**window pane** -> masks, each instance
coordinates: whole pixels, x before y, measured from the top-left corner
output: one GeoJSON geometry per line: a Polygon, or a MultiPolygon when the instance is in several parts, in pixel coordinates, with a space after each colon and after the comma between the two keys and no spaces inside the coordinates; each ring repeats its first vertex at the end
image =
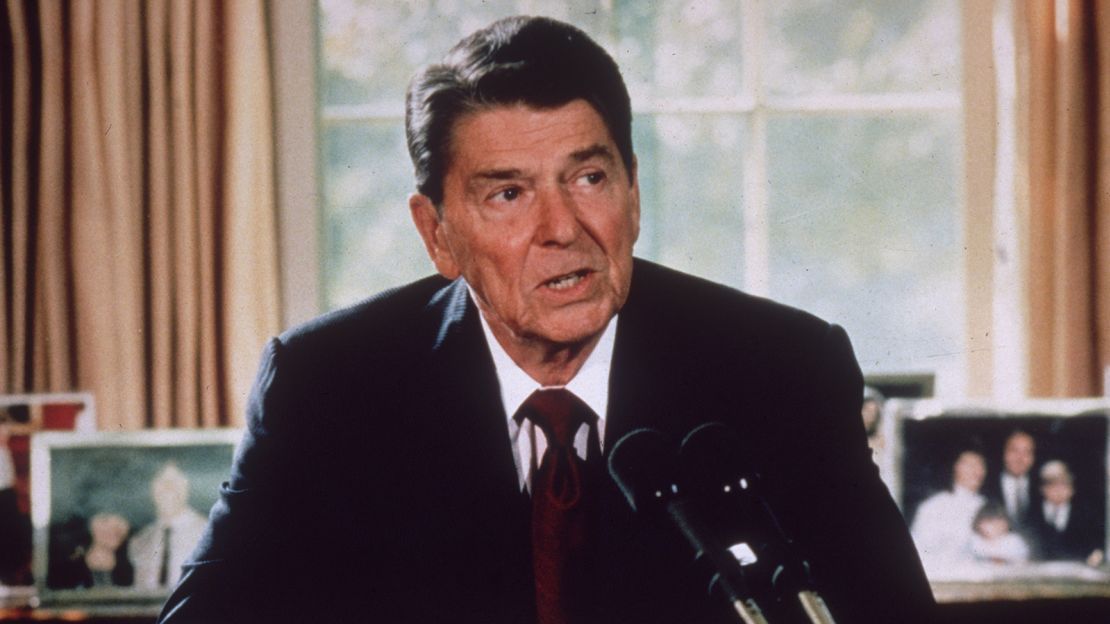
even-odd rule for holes
{"type": "Polygon", "coordinates": [[[641,115],[636,118],[634,142],[638,157],[642,207],[642,228],[636,254],[677,269],[736,286],[743,283],[742,156],[745,142],[744,117],[739,115],[641,115]]]}
{"type": "Polygon", "coordinates": [[[620,65],[635,106],[642,105],[652,97],[738,96],[742,93],[741,68],[742,28],[740,0],[720,0],[712,2],[667,1],[663,2],[626,1],[616,3],[616,17],[618,34],[615,47],[611,48],[620,65]]]}
{"type": "Polygon", "coordinates": [[[436,61],[463,36],[501,17],[517,14],[545,15],[570,21],[587,32],[615,55],[637,103],[651,96],[732,96],[740,94],[741,0],[690,3],[673,0],[659,3],[595,0],[538,3],[524,0],[491,0],[478,3],[426,0],[384,2],[369,0],[321,0],[320,9],[322,56],[322,101],[325,106],[371,104],[399,111],[404,90],[413,73],[423,64],[436,61]]]}
{"type": "Polygon", "coordinates": [[[433,269],[409,215],[406,198],[413,188],[411,165],[405,148],[402,123],[398,121],[362,124],[336,124],[325,128],[323,134],[323,227],[325,307],[332,309],[360,300],[386,287],[404,283],[431,273],[433,269]]]}
{"type": "Polygon", "coordinates": [[[456,0],[320,0],[320,24],[322,52],[321,100],[325,106],[373,104],[403,115],[403,98],[408,82],[420,66],[439,60],[459,39],[499,18],[519,14],[544,15],[571,21],[603,43],[610,29],[611,13],[605,0],[578,0],[561,3],[539,3],[522,0],[485,0],[481,2],[463,2],[456,0]]]}
{"type": "Polygon", "coordinates": [[[840,93],[927,91],[958,91],[960,83],[959,51],[960,47],[959,9],[954,0],[889,0],[879,3],[872,0],[851,0],[839,2],[812,0],[786,0],[766,3],[768,19],[765,77],[770,93],[790,95],[835,92],[840,93]]]}
{"type": "MultiPolygon", "coordinates": [[[[331,309],[433,271],[409,217],[405,199],[412,186],[412,170],[403,144],[402,101],[405,85],[419,66],[436,60],[462,36],[506,14],[546,14],[579,25],[615,55],[630,88],[635,110],[634,138],[640,169],[642,224],[636,255],[737,287],[745,286],[744,152],[750,148],[747,111],[716,113],[675,112],[673,100],[662,114],[655,105],[661,98],[743,97],[743,51],[754,42],[743,38],[742,0],[637,2],[630,0],[578,0],[560,3],[531,0],[375,2],[364,0],[321,0],[321,102],[323,106],[324,258],[326,305],[331,309]],[[327,119],[327,105],[365,105],[389,119],[342,124],[327,119]]],[[[768,222],[751,224],[747,236],[768,237],[770,295],[847,326],[865,371],[875,373],[935,372],[944,377],[962,368],[964,302],[958,188],[960,132],[957,112],[892,116],[782,117],[771,111],[768,129],[768,222]]],[[[761,3],[766,16],[763,77],[769,94],[959,92],[959,5],[952,0],[828,3],[809,0],[761,3]]]]}
{"type": "Polygon", "coordinates": [[[769,127],[770,173],[769,229],[772,297],[809,310],[847,328],[865,372],[944,371],[960,365],[964,316],[958,180],[959,166],[959,129],[954,114],[887,117],[783,118],[774,120],[769,127]]]}

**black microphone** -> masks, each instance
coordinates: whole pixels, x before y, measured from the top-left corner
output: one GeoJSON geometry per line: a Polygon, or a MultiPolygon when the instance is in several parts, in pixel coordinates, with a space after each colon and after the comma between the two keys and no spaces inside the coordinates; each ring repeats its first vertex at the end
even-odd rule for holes
{"type": "Polygon", "coordinates": [[[745,623],[752,624],[767,624],[748,587],[738,560],[721,545],[697,509],[697,503],[689,497],[679,479],[678,455],[673,444],[657,431],[649,429],[637,429],[623,436],[613,447],[608,462],[609,472],[635,512],[645,514],[662,514],[671,520],[695,551],[695,558],[707,561],[715,573],[713,586],[720,588],[745,623]]]}
{"type": "Polygon", "coordinates": [[[728,549],[741,563],[750,587],[759,595],[770,595],[780,602],[792,602],[796,596],[812,622],[832,622],[832,616],[816,591],[810,573],[809,563],[800,555],[794,542],[786,536],[773,510],[762,495],[760,475],[746,464],[741,453],[740,439],[732,429],[719,422],[712,422],[693,428],[683,440],[679,455],[679,467],[686,489],[703,501],[706,510],[713,510],[708,519],[712,531],[728,544],[728,549]]]}

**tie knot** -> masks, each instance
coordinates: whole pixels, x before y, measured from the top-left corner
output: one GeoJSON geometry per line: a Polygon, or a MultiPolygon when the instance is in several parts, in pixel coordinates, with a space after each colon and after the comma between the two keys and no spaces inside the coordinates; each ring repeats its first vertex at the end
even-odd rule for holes
{"type": "Polygon", "coordinates": [[[597,417],[583,401],[565,388],[536,390],[521,406],[517,413],[517,418],[526,418],[530,420],[543,431],[550,446],[564,448],[572,446],[575,434],[583,423],[592,423],[597,417]]]}

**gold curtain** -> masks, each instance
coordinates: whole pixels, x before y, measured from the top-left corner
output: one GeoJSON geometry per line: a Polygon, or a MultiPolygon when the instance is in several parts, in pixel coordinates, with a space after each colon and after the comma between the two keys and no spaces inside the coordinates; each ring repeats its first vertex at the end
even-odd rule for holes
{"type": "Polygon", "coordinates": [[[91,391],[95,397],[100,429],[237,426],[262,343],[279,325],[278,265],[273,170],[272,106],[266,18],[262,0],[204,1],[77,0],[40,2],[5,0],[0,38],[0,196],[4,212],[0,221],[0,321],[0,392],[91,391]]]}
{"type": "Polygon", "coordinates": [[[1017,30],[1024,54],[1019,74],[1023,123],[1027,144],[1023,146],[1028,170],[1028,286],[1029,389],[1031,396],[1089,396],[1103,394],[1104,371],[1110,364],[1110,3],[1096,0],[1039,0],[1017,3],[1017,30]]]}

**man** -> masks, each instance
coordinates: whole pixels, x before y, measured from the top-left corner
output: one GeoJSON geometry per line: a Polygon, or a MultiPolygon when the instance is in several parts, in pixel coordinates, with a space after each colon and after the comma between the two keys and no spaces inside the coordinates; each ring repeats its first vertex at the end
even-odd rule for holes
{"type": "Polygon", "coordinates": [[[1018,429],[1010,433],[1003,446],[1003,470],[997,477],[990,481],[986,493],[988,497],[1001,503],[1006,510],[1012,529],[1030,540],[1034,540],[1033,526],[1040,501],[1039,491],[1031,481],[1031,470],[1035,462],[1036,445],[1033,436],[1025,431],[1018,429]]]}
{"type": "Polygon", "coordinates": [[[1104,526],[1099,518],[1100,514],[1094,506],[1073,505],[1074,489],[1074,478],[1066,463],[1058,460],[1045,462],[1040,471],[1040,490],[1044,499],[1035,522],[1039,542],[1041,558],[1047,560],[1071,560],[1084,561],[1092,565],[1099,565],[1103,559],[1104,526]]]}
{"type": "Polygon", "coordinates": [[[155,520],[138,531],[132,539],[129,548],[129,555],[135,572],[134,585],[145,590],[166,590],[175,586],[180,578],[182,566],[202,535],[206,524],[206,518],[188,505],[189,487],[188,478],[174,462],[167,462],[155,475],[151,482],[150,491],[156,514],[155,520]]]}
{"type": "Polygon", "coordinates": [[[736,452],[761,474],[768,501],[811,564],[814,579],[840,622],[908,621],[929,612],[933,601],[903,522],[872,466],[860,420],[861,375],[843,331],[803,313],[631,258],[639,227],[639,191],[627,92],[612,59],[578,29],[548,19],[510,18],[477,32],[415,78],[409,89],[406,128],[419,191],[409,201],[414,221],[439,274],[292,330],[268,344],[249,410],[248,429],[204,540],[163,614],[164,621],[583,622],[734,622],[730,605],[706,592],[709,578],[673,530],[659,519],[635,516],[604,472],[604,460],[622,435],[639,428],[655,428],[675,440],[705,421],[725,421],[741,437],[736,452]]]}

